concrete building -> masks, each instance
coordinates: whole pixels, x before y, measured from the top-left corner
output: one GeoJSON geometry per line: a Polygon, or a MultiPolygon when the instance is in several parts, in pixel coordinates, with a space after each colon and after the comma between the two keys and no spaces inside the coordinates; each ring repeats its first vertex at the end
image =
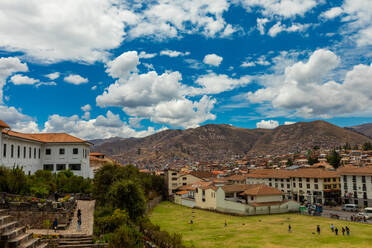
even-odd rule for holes
{"type": "Polygon", "coordinates": [[[10,128],[7,124],[0,120],[0,165],[10,168],[17,166],[22,167],[26,174],[32,174],[39,170],[49,170],[53,172],[57,172],[62,170],[69,169],[76,175],[85,177],[86,178],[93,178],[93,173],[89,161],[90,143],[65,133],[52,133],[26,134],[13,131],[10,128]]]}
{"type": "Polygon", "coordinates": [[[372,207],[372,166],[360,167],[356,167],[352,166],[350,167],[346,167],[339,170],[341,181],[342,197],[343,203],[351,203],[356,204],[360,207],[372,207]]]}

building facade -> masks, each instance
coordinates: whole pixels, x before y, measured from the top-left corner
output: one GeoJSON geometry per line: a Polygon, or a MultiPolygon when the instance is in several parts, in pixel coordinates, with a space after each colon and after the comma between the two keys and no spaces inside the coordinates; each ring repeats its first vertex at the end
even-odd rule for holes
{"type": "Polygon", "coordinates": [[[357,205],[360,207],[372,207],[372,166],[367,166],[365,167],[345,168],[340,170],[341,185],[342,193],[343,191],[342,197],[343,203],[352,203],[357,205]]]}
{"type": "Polygon", "coordinates": [[[49,170],[53,172],[70,169],[75,175],[82,176],[86,178],[93,178],[93,173],[89,161],[90,143],[70,135],[63,133],[52,133],[26,134],[12,131],[8,125],[2,121],[0,121],[0,165],[10,168],[17,166],[22,168],[25,174],[33,174],[38,170],[49,170]]]}

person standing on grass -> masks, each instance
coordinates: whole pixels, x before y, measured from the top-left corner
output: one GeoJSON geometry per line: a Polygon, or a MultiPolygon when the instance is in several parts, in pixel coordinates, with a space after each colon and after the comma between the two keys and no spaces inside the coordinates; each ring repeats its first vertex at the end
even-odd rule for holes
{"type": "Polygon", "coordinates": [[[332,223],[330,227],[332,232],[334,232],[334,225],[332,223]]]}
{"type": "Polygon", "coordinates": [[[345,227],[346,231],[348,237],[350,234],[350,228],[349,230],[348,226],[345,227]]]}
{"type": "Polygon", "coordinates": [[[345,233],[345,229],[346,228],[342,227],[342,234],[344,237],[345,233]]]}
{"type": "Polygon", "coordinates": [[[320,234],[320,227],[321,226],[317,225],[317,232],[319,236],[320,234]]]}
{"type": "Polygon", "coordinates": [[[224,227],[227,227],[227,223],[225,219],[224,227]]]}
{"type": "Polygon", "coordinates": [[[338,228],[336,226],[335,231],[336,236],[338,236],[338,228]]]}
{"type": "Polygon", "coordinates": [[[289,223],[288,227],[288,231],[290,234],[291,230],[291,225],[289,223]]]}

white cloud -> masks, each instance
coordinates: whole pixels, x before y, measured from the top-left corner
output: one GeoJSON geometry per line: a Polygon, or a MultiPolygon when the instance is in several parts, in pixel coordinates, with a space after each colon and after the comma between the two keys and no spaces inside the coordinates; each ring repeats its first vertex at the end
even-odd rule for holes
{"type": "Polygon", "coordinates": [[[132,117],[130,118],[129,119],[129,123],[131,127],[138,128],[142,128],[141,121],[145,118],[132,117]]]}
{"type": "Polygon", "coordinates": [[[139,55],[139,58],[148,59],[153,58],[158,54],[154,53],[146,53],[145,51],[141,51],[139,55]]]}
{"type": "Polygon", "coordinates": [[[54,80],[60,77],[60,73],[58,72],[53,72],[55,73],[51,73],[44,76],[48,78],[51,80],[54,80]]]}
{"type": "Polygon", "coordinates": [[[32,118],[28,116],[21,113],[20,111],[13,107],[10,107],[3,105],[0,104],[0,120],[2,120],[6,122],[11,128],[13,130],[26,133],[35,133],[39,132],[38,126],[37,126],[36,122],[32,120],[32,118]]]}
{"type": "Polygon", "coordinates": [[[97,86],[93,86],[92,85],[91,90],[93,90],[93,91],[97,89],[97,86]]]}
{"type": "Polygon", "coordinates": [[[11,82],[16,85],[32,85],[40,82],[39,81],[38,79],[29,78],[28,76],[25,76],[18,74],[14,75],[10,78],[10,80],[11,82]]]}
{"type": "Polygon", "coordinates": [[[138,55],[136,51],[127,51],[129,52],[125,52],[118,57],[113,60],[108,62],[106,71],[111,77],[116,78],[123,78],[128,76],[133,72],[137,72],[137,65],[140,63],[138,55]]]}
{"type": "Polygon", "coordinates": [[[28,67],[26,63],[22,63],[17,57],[9,57],[7,58],[0,58],[0,104],[3,103],[3,88],[6,83],[7,78],[13,74],[17,72],[26,72],[28,71],[28,67]]]}
{"type": "MultiPolygon", "coordinates": [[[[370,115],[372,112],[372,88],[370,82],[372,75],[372,65],[357,65],[351,70],[347,72],[341,83],[328,79],[333,70],[339,65],[340,59],[332,52],[328,50],[319,49],[312,54],[307,62],[298,62],[290,66],[286,66],[282,71],[278,71],[273,75],[266,75],[262,77],[262,88],[254,92],[250,92],[247,96],[250,102],[254,103],[269,104],[272,110],[281,111],[286,111],[287,115],[291,115],[309,118],[329,118],[335,116],[349,116],[370,115]]],[[[264,112],[268,112],[267,108],[264,112]]]]}
{"type": "Polygon", "coordinates": [[[297,122],[290,121],[286,121],[285,120],[284,125],[291,125],[296,123],[297,122]]]}
{"type": "Polygon", "coordinates": [[[251,62],[245,61],[247,62],[243,62],[241,65],[241,67],[254,67],[256,65],[255,62],[249,61],[251,62]]]}
{"type": "Polygon", "coordinates": [[[70,116],[71,117],[61,116],[56,114],[49,116],[47,121],[44,126],[43,132],[65,132],[80,138],[87,139],[105,138],[116,137],[121,137],[125,138],[130,137],[142,137],[147,136],[153,134],[157,131],[153,127],[149,127],[145,130],[137,131],[129,127],[125,122],[121,121],[119,116],[112,113],[113,112],[107,111],[106,116],[100,115],[95,119],[85,120],[80,118],[76,115],[70,116]]]}
{"type": "Polygon", "coordinates": [[[103,0],[68,0],[60,1],[38,0],[24,0],[16,1],[6,0],[0,2],[0,8],[3,12],[0,16],[0,48],[10,51],[20,51],[25,52],[27,56],[34,58],[43,63],[48,62],[54,62],[64,60],[82,61],[90,63],[99,60],[105,60],[109,50],[118,47],[123,40],[125,26],[124,22],[128,21],[134,14],[126,10],[115,1],[103,0]]]}
{"type": "Polygon", "coordinates": [[[223,59],[222,57],[215,54],[209,54],[205,56],[203,60],[204,63],[210,65],[218,67],[221,63],[223,59]]]}
{"type": "Polygon", "coordinates": [[[183,52],[171,50],[164,50],[160,52],[160,56],[161,55],[172,57],[186,56],[190,54],[190,52],[183,52]]]}
{"type": "Polygon", "coordinates": [[[189,94],[191,95],[206,94],[218,94],[222,92],[229,91],[239,87],[244,86],[250,83],[252,79],[248,76],[244,76],[240,78],[231,78],[224,74],[220,74],[218,75],[214,73],[208,73],[210,74],[203,75],[197,78],[195,82],[201,86],[203,87],[201,88],[189,88],[189,94]]]}
{"type": "Polygon", "coordinates": [[[77,85],[87,83],[89,79],[81,77],[80,75],[74,74],[70,74],[70,75],[65,77],[64,80],[66,82],[77,85]]]}
{"type": "Polygon", "coordinates": [[[53,86],[58,85],[53,81],[49,81],[51,82],[40,82],[35,85],[36,87],[45,86],[53,86]]]}
{"type": "Polygon", "coordinates": [[[323,17],[327,19],[333,19],[339,16],[343,13],[343,11],[341,7],[334,7],[330,9],[321,14],[321,17],[323,17]]]}
{"type": "Polygon", "coordinates": [[[261,121],[256,123],[256,127],[258,128],[269,129],[273,129],[279,126],[279,122],[274,120],[270,120],[264,121],[266,120],[261,120],[261,121]]]}
{"type": "Polygon", "coordinates": [[[240,0],[241,4],[250,12],[255,11],[257,7],[264,16],[270,17],[275,16],[281,16],[287,18],[292,18],[296,16],[303,16],[307,12],[316,6],[318,4],[323,2],[319,0],[240,0]]]}
{"type": "Polygon", "coordinates": [[[265,26],[268,21],[269,23],[269,19],[265,18],[257,18],[257,28],[262,36],[263,35],[265,34],[265,26]]]}
{"type": "Polygon", "coordinates": [[[275,37],[278,34],[282,32],[302,32],[306,30],[310,25],[311,24],[304,24],[294,23],[290,26],[288,27],[284,25],[280,22],[277,22],[276,24],[269,29],[268,33],[271,37],[275,37]]]}
{"type": "Polygon", "coordinates": [[[91,111],[91,105],[89,104],[87,104],[81,107],[81,109],[82,111],[87,112],[91,111]]]}

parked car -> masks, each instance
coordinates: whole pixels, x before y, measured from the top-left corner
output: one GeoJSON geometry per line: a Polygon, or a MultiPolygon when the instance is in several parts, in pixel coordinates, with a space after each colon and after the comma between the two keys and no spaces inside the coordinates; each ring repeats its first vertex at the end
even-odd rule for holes
{"type": "Polygon", "coordinates": [[[372,208],[368,207],[366,209],[365,207],[363,211],[364,213],[364,214],[368,216],[370,218],[372,218],[372,208]]]}
{"type": "Polygon", "coordinates": [[[364,212],[360,212],[355,216],[362,218],[362,219],[366,218],[368,220],[370,217],[364,212]]]}
{"type": "Polygon", "coordinates": [[[358,206],[355,204],[344,204],[342,208],[342,210],[347,211],[355,212],[358,211],[358,206]]]}

